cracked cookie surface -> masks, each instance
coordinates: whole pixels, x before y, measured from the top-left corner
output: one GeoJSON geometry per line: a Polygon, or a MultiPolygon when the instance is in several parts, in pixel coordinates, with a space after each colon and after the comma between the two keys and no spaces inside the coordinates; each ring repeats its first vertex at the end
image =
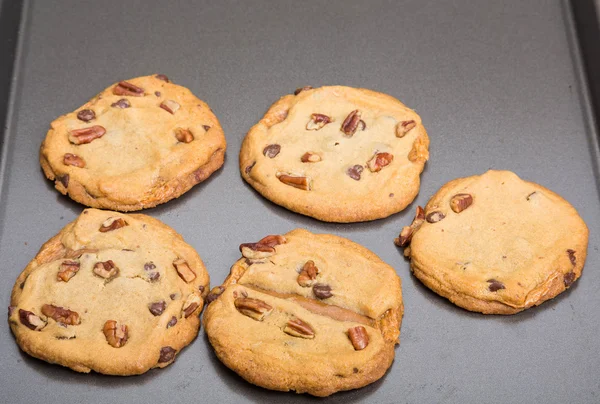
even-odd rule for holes
{"type": "Polygon", "coordinates": [[[588,237],[587,226],[574,208],[559,195],[537,184],[522,180],[513,172],[492,170],[482,175],[456,179],[443,186],[430,200],[423,211],[419,206],[413,225],[404,228],[396,240],[397,244],[405,248],[405,255],[410,257],[412,273],[432,290],[467,310],[490,314],[513,314],[542,303],[569,288],[581,275],[587,253],[588,237]]]}
{"type": "Polygon", "coordinates": [[[234,264],[229,275],[222,286],[213,289],[207,298],[208,304],[203,320],[208,338],[220,360],[227,366],[252,383],[269,389],[326,396],[339,391],[362,387],[381,378],[394,360],[394,347],[399,342],[400,326],[403,313],[401,282],[393,269],[364,247],[340,237],[322,234],[318,235],[297,228],[283,236],[268,236],[258,242],[241,245],[242,258],[234,264]]]}
{"type": "Polygon", "coordinates": [[[207,178],[223,164],[226,142],[223,131],[218,120],[207,104],[193,95],[187,88],[174,84],[164,75],[154,75],[131,79],[113,84],[75,111],[62,116],[53,121],[40,150],[40,163],[47,178],[54,181],[57,190],[78,202],[91,207],[125,211],[133,211],[152,207],[178,197],[207,178]]]}
{"type": "Polygon", "coordinates": [[[403,209],[414,199],[419,190],[421,173],[428,158],[429,139],[418,115],[393,97],[369,90],[338,86],[328,86],[315,89],[309,88],[299,89],[296,95],[287,95],[272,105],[266,114],[247,134],[240,151],[240,169],[242,177],[262,195],[273,202],[293,211],[325,221],[334,222],[358,222],[386,217],[403,209]]]}
{"type": "Polygon", "coordinates": [[[46,243],[17,279],[12,294],[8,320],[18,345],[31,356],[68,367],[79,372],[95,371],[103,374],[122,375],[141,374],[154,367],[164,367],[173,362],[177,353],[196,337],[200,324],[199,315],[209,288],[209,277],[199,255],[173,229],[146,215],[127,215],[115,212],[86,209],[79,217],[46,243]]]}

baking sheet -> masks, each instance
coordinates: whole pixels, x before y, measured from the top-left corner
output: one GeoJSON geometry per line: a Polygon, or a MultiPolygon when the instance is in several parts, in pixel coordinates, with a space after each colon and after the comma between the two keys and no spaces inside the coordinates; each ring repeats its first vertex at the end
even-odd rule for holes
{"type": "MultiPolygon", "coordinates": [[[[115,0],[107,1],[25,1],[24,10],[0,174],[0,260],[4,279],[0,299],[8,307],[13,282],[42,244],[80,213],[83,207],[58,194],[39,169],[38,148],[53,118],[75,109],[113,81],[162,72],[210,104],[225,129],[228,145],[225,167],[179,199],[145,212],[175,228],[201,255],[210,273],[212,286],[220,284],[239,255],[238,244],[298,227],[341,235],[366,246],[395,268],[403,281],[405,314],[394,364],[383,379],[363,389],[335,394],[327,402],[429,403],[438,402],[483,403],[598,403],[600,399],[600,286],[598,236],[600,206],[597,165],[597,140],[569,7],[562,1],[375,1],[279,2],[257,1],[182,2],[115,0]],[[244,135],[277,98],[304,85],[320,86],[333,84],[370,88],[397,97],[420,114],[431,138],[431,157],[423,175],[420,195],[406,211],[373,223],[327,224],[295,214],[266,201],[241,180],[236,159],[244,135]],[[410,224],[416,204],[423,205],[440,186],[453,178],[481,173],[490,168],[509,169],[564,196],[578,210],[590,228],[588,257],[582,278],[556,299],[512,317],[484,316],[459,309],[420,285],[392,241],[403,225],[410,224]]],[[[315,402],[310,396],[268,391],[252,386],[222,365],[212,352],[203,330],[171,367],[128,378],[81,374],[31,358],[20,352],[5,321],[0,323],[0,402],[56,402],[169,403],[212,402],[315,402]]]]}

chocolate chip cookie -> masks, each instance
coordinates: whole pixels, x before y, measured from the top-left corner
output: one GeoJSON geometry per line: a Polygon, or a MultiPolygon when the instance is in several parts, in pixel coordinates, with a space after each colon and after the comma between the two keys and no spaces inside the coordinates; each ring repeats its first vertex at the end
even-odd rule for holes
{"type": "Polygon", "coordinates": [[[297,90],[295,94],[284,96],[272,106],[258,124],[251,128],[243,143],[240,155],[240,168],[243,178],[266,198],[293,211],[328,222],[358,222],[386,217],[403,209],[413,200],[419,191],[420,175],[428,158],[429,139],[418,115],[393,97],[373,91],[339,86],[315,88],[307,87],[297,90]]]}
{"type": "Polygon", "coordinates": [[[54,181],[58,191],[87,206],[122,211],[133,211],[152,207],[178,197],[207,178],[223,164],[226,142],[220,123],[207,104],[193,95],[187,88],[173,84],[164,74],[131,79],[113,84],[74,112],[62,116],[53,121],[40,150],[40,163],[47,178],[54,181]]]}
{"type": "Polygon", "coordinates": [[[109,211],[86,209],[79,217],[46,243],[17,279],[12,294],[8,317],[10,326],[21,349],[36,358],[68,367],[79,372],[96,372],[113,375],[130,375],[143,373],[152,368],[167,366],[173,362],[176,355],[196,337],[200,324],[199,315],[209,290],[209,277],[199,255],[172,229],[147,215],[127,215],[109,211]]]}
{"type": "Polygon", "coordinates": [[[284,235],[270,235],[255,243],[247,243],[240,246],[242,258],[235,263],[223,285],[213,289],[207,298],[208,305],[203,319],[207,335],[219,359],[227,366],[251,383],[270,389],[324,396],[340,391],[361,387],[380,379],[393,362],[394,347],[399,341],[399,330],[403,313],[401,282],[395,271],[367,249],[346,239],[331,235],[317,235],[298,228],[284,235]]]}
{"type": "Polygon", "coordinates": [[[510,171],[489,171],[483,175],[456,179],[443,186],[430,200],[424,210],[419,206],[412,225],[404,227],[395,244],[405,248],[405,255],[410,258],[412,271],[427,287],[465,309],[486,314],[514,314],[552,298],[569,288],[580,277],[585,262],[588,242],[588,228],[575,209],[559,195],[537,184],[523,180],[510,171]]]}

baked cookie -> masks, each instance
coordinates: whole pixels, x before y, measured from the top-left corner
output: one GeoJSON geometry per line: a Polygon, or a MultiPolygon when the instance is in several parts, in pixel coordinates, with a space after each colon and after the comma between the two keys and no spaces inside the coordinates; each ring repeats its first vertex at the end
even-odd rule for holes
{"type": "Polygon", "coordinates": [[[177,353],[196,337],[200,324],[199,316],[209,289],[209,277],[199,255],[173,229],[146,215],[127,215],[114,212],[88,209],[46,243],[17,279],[13,289],[9,311],[9,323],[19,346],[30,355],[48,362],[62,365],[79,372],[93,371],[113,375],[128,375],[141,374],[152,368],[166,366],[173,362],[177,353]]]}
{"type": "Polygon", "coordinates": [[[314,89],[307,87],[297,90],[295,94],[284,96],[272,106],[258,124],[251,128],[243,143],[240,154],[240,168],[243,178],[266,198],[293,211],[328,222],[355,222],[379,219],[400,211],[413,201],[419,190],[421,172],[428,157],[429,139],[418,115],[393,97],[365,89],[334,86],[314,89]]]}
{"type": "Polygon", "coordinates": [[[226,143],[222,128],[208,105],[194,96],[188,89],[174,84],[163,74],[136,78],[113,84],[74,112],[62,116],[53,121],[40,150],[40,163],[47,178],[54,181],[58,191],[87,206],[122,211],[133,211],[152,207],[178,197],[208,177],[223,164],[226,143]]]}
{"type": "Polygon", "coordinates": [[[424,209],[418,206],[416,216],[411,226],[405,226],[396,241],[397,245],[405,247],[405,255],[410,258],[412,271],[427,287],[465,309],[486,314],[514,314],[552,298],[568,288],[580,277],[586,257],[588,240],[587,226],[572,206],[560,196],[537,184],[522,180],[510,171],[489,171],[483,175],[456,179],[443,186],[430,200],[424,209]]]}
{"type": "Polygon", "coordinates": [[[243,257],[235,263],[223,285],[213,289],[207,298],[208,305],[203,320],[207,335],[218,357],[222,362],[249,382],[269,389],[326,396],[341,390],[348,390],[364,386],[381,378],[392,363],[394,356],[394,347],[398,342],[403,309],[400,279],[392,268],[367,249],[346,239],[331,235],[317,235],[297,228],[283,236],[270,235],[255,243],[242,244],[240,248],[243,257]]]}

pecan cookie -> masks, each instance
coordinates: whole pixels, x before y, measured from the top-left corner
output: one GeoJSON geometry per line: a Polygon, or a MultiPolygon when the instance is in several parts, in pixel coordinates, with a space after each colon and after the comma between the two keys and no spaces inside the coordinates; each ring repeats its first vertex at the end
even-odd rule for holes
{"type": "Polygon", "coordinates": [[[62,116],[53,121],[40,150],[40,163],[47,178],[54,181],[58,191],[87,206],[122,211],[133,211],[152,207],[178,197],[208,177],[223,164],[226,143],[222,128],[208,105],[194,96],[188,89],[174,84],[163,74],[136,78],[113,84],[74,112],[62,116]]]}
{"type": "Polygon", "coordinates": [[[514,314],[552,298],[567,289],[580,277],[586,257],[588,240],[587,226],[572,206],[557,194],[537,184],[525,181],[510,171],[489,171],[483,175],[457,179],[443,186],[430,200],[424,209],[418,207],[415,219],[411,225],[404,227],[395,244],[405,248],[404,253],[411,259],[411,270],[427,287],[461,307],[486,314],[514,314]]]}
{"type": "Polygon", "coordinates": [[[328,222],[358,222],[386,217],[403,209],[413,200],[419,191],[420,175],[428,158],[429,139],[418,115],[393,97],[365,89],[334,86],[314,89],[307,87],[297,90],[295,95],[284,96],[272,106],[263,118],[250,130],[243,143],[240,154],[240,168],[243,178],[266,198],[293,211],[328,222]]]}
{"type": "Polygon", "coordinates": [[[73,222],[42,246],[38,254],[19,276],[13,289],[9,311],[9,323],[19,346],[30,355],[48,362],[62,365],[79,372],[93,371],[114,375],[142,374],[151,368],[164,367],[173,362],[177,353],[196,337],[200,324],[199,315],[208,291],[209,277],[199,255],[172,229],[147,215],[128,215],[88,208],[73,222]]]}
{"type": "Polygon", "coordinates": [[[241,244],[240,248],[243,257],[235,263],[223,285],[213,289],[207,298],[208,305],[203,319],[206,332],[216,354],[224,364],[252,383],[269,389],[326,396],[339,391],[362,387],[381,378],[392,363],[394,356],[394,346],[398,343],[403,309],[400,279],[392,268],[367,249],[346,239],[331,235],[315,235],[305,230],[297,229],[283,236],[268,236],[256,243],[241,244]]]}

